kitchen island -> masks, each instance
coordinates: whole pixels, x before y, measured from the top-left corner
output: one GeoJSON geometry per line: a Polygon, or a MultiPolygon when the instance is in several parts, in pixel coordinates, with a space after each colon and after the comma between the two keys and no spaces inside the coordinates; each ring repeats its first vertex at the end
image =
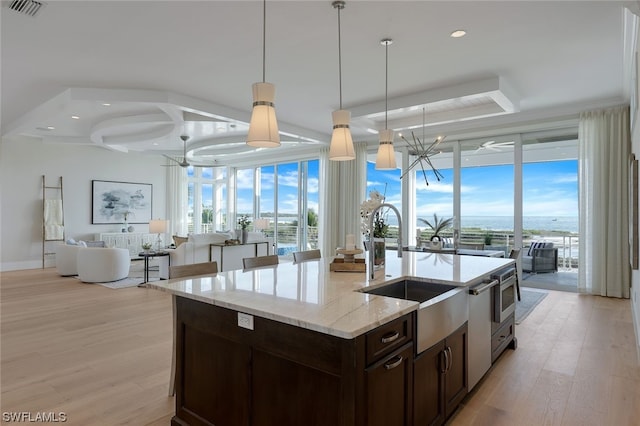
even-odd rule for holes
{"type": "MultiPolygon", "coordinates": [[[[513,264],[513,260],[432,253],[405,252],[401,259],[393,252],[388,252],[385,269],[370,281],[365,273],[329,272],[330,258],[296,264],[282,263],[276,266],[247,271],[230,271],[207,277],[148,283],[149,287],[169,292],[176,297],[176,334],[177,390],[175,424],[262,425],[311,424],[336,425],[413,424],[418,415],[414,412],[414,372],[416,312],[437,301],[418,302],[363,293],[364,289],[373,288],[389,281],[412,277],[436,283],[466,287],[478,284],[491,275],[513,264]]],[[[454,400],[459,401],[466,393],[466,357],[453,356],[450,346],[445,346],[446,355],[434,358],[437,363],[446,361],[447,367],[459,364],[463,371],[458,374],[464,382],[464,389],[456,389],[454,400]]],[[[462,346],[466,346],[466,331],[462,335],[462,346]]]]}

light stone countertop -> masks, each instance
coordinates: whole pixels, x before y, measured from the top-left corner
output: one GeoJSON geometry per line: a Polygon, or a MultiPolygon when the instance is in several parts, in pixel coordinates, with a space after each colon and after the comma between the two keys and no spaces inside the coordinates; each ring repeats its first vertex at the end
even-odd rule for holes
{"type": "Polygon", "coordinates": [[[403,252],[403,257],[398,259],[396,251],[387,251],[385,271],[377,271],[375,280],[368,280],[368,272],[330,272],[329,267],[332,257],[309,261],[298,264],[287,263],[246,271],[238,270],[219,273],[209,277],[148,282],[147,287],[171,293],[175,295],[344,338],[351,339],[410,312],[417,310],[420,305],[416,302],[362,293],[357,290],[408,277],[427,279],[437,283],[467,286],[479,283],[482,279],[514,262],[510,259],[417,252],[403,252]]]}

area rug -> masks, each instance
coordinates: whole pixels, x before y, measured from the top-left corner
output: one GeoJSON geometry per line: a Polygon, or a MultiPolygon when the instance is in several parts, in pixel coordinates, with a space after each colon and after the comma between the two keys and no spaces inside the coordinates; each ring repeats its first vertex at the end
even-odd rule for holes
{"type": "Polygon", "coordinates": [[[532,290],[521,288],[521,300],[516,302],[515,320],[516,324],[520,324],[534,309],[548,294],[548,292],[543,290],[532,290]]]}
{"type": "MultiPolygon", "coordinates": [[[[144,278],[138,277],[128,277],[121,280],[111,282],[97,283],[86,283],[89,284],[98,284],[105,287],[113,289],[119,289],[123,288],[136,287],[144,282],[144,278]]],[[[80,278],[74,277],[78,280],[80,278]]]]}

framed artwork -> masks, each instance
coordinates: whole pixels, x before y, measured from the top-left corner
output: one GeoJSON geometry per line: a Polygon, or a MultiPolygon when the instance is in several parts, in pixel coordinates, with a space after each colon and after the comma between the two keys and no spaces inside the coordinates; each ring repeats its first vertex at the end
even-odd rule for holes
{"type": "Polygon", "coordinates": [[[126,222],[136,224],[150,223],[152,215],[152,184],[122,182],[110,181],[92,180],[92,224],[109,224],[126,222]]]}
{"type": "Polygon", "coordinates": [[[629,168],[629,195],[628,199],[629,203],[629,256],[632,269],[639,269],[639,255],[638,250],[639,248],[638,237],[638,161],[633,153],[631,157],[629,168]]]}

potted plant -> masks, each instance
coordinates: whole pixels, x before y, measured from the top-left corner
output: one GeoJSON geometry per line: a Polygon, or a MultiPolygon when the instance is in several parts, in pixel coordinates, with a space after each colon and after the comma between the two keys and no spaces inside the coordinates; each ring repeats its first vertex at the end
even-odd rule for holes
{"type": "Polygon", "coordinates": [[[385,263],[385,257],[386,243],[385,239],[388,233],[388,225],[385,221],[384,215],[379,212],[377,212],[374,217],[373,238],[374,236],[374,263],[379,265],[385,263]]]}
{"type": "Polygon", "coordinates": [[[151,250],[152,246],[152,243],[148,242],[143,242],[141,245],[145,253],[147,253],[151,250]]]}
{"type": "Polygon", "coordinates": [[[385,201],[385,196],[374,190],[370,192],[370,198],[361,204],[361,208],[362,228],[362,232],[366,239],[372,233],[374,240],[374,264],[379,265],[384,264],[385,258],[385,251],[386,247],[385,242],[389,229],[389,225],[385,221],[386,212],[376,209],[385,201]],[[369,221],[372,213],[374,214],[373,219],[373,228],[369,230],[369,221]]]}
{"type": "Polygon", "coordinates": [[[430,239],[433,242],[432,247],[436,246],[435,248],[442,248],[442,240],[440,234],[442,231],[450,227],[453,221],[453,218],[439,218],[435,212],[433,216],[433,222],[422,218],[418,218],[419,222],[420,221],[432,230],[433,233],[430,239]]]}
{"type": "Polygon", "coordinates": [[[244,244],[247,242],[248,236],[248,228],[251,223],[251,221],[248,216],[246,214],[239,217],[237,222],[241,229],[240,238],[240,244],[244,244]]]}
{"type": "Polygon", "coordinates": [[[492,243],[493,235],[490,231],[486,231],[483,235],[483,239],[485,246],[490,246],[492,243]]]}

